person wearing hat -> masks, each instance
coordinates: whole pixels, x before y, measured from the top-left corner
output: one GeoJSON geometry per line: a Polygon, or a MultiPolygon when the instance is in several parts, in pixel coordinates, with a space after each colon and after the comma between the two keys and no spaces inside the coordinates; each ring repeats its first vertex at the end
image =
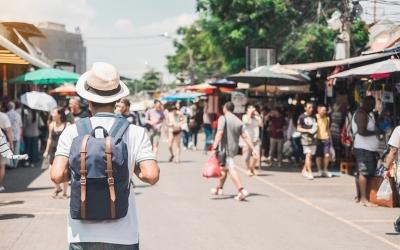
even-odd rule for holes
{"type": "MultiPolygon", "coordinates": [[[[72,219],[69,214],[68,223],[68,241],[70,245],[70,249],[139,249],[138,226],[134,194],[132,189],[129,196],[129,205],[127,215],[124,217],[116,220],[100,221],[91,221],[72,219]]],[[[93,116],[90,121],[93,128],[101,126],[109,131],[117,116],[113,113],[116,102],[130,93],[127,87],[121,80],[118,73],[114,66],[103,62],[98,62],[93,64],[92,68],[81,76],[76,84],[77,94],[88,101],[90,110],[93,116]]],[[[145,131],[145,129],[134,125],[130,125],[124,136],[128,149],[128,158],[129,172],[132,176],[133,172],[140,180],[153,185],[159,180],[159,167],[155,159],[149,139],[145,131]]],[[[69,166],[69,155],[73,139],[78,136],[77,126],[74,124],[67,127],[61,134],[50,175],[52,180],[56,183],[61,183],[64,178],[64,174],[69,166]]]]}

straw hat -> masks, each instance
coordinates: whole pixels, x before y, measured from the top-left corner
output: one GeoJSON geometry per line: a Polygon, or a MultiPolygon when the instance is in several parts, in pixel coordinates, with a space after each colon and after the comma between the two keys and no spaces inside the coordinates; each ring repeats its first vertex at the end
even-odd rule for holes
{"type": "Polygon", "coordinates": [[[129,90],[125,84],[120,80],[119,74],[114,66],[110,64],[103,62],[96,62],[89,71],[85,72],[79,79],[76,85],[76,90],[78,95],[87,100],[98,103],[111,103],[129,95],[129,90]]]}

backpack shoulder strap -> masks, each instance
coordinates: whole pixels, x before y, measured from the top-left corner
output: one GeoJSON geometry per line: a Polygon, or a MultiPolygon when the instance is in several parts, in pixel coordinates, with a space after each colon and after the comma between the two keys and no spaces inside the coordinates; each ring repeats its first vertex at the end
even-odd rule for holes
{"type": "Polygon", "coordinates": [[[92,131],[92,127],[89,116],[85,118],[82,118],[78,120],[77,124],[76,124],[78,132],[78,135],[83,135],[88,134],[92,131]]]}
{"type": "Polygon", "coordinates": [[[114,119],[116,120],[115,121],[111,129],[110,128],[110,133],[111,137],[114,137],[117,143],[120,141],[128,128],[130,124],[127,120],[127,119],[122,117],[118,117],[114,119]]]}

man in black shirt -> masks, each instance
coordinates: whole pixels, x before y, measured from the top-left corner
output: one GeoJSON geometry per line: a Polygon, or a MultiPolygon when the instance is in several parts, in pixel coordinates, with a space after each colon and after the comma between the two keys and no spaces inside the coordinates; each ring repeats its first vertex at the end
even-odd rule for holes
{"type": "Polygon", "coordinates": [[[81,108],[80,103],[80,98],[78,97],[74,97],[69,100],[69,113],[65,115],[67,115],[67,121],[71,123],[75,123],[81,118],[89,117],[89,113],[85,110],[81,108]]]}

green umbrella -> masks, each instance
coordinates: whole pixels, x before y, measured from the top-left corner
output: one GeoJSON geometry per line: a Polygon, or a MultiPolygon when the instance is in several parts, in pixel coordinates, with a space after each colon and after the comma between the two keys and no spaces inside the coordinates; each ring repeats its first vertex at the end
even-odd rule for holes
{"type": "Polygon", "coordinates": [[[44,68],[42,69],[36,70],[17,77],[10,80],[11,83],[31,83],[40,85],[43,84],[53,84],[72,83],[77,81],[79,77],[79,75],[75,73],[63,70],[51,68],[44,68]]]}

